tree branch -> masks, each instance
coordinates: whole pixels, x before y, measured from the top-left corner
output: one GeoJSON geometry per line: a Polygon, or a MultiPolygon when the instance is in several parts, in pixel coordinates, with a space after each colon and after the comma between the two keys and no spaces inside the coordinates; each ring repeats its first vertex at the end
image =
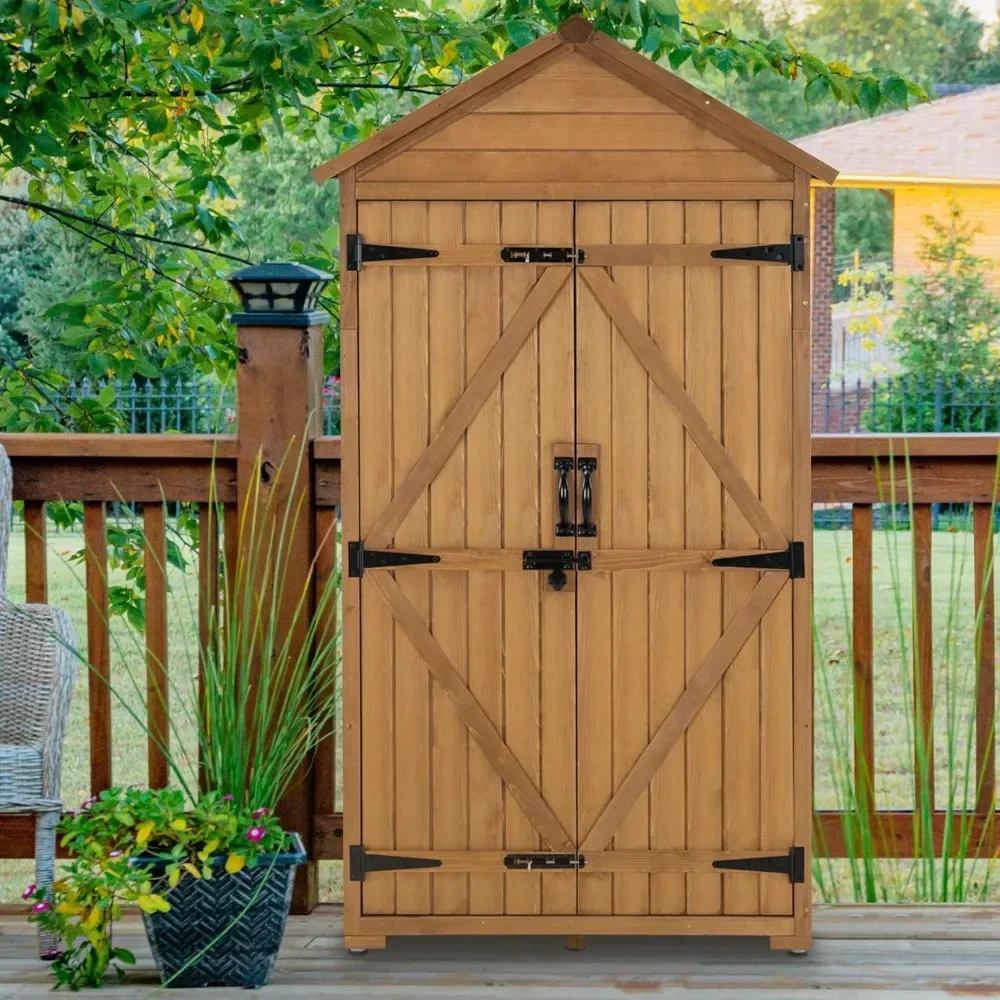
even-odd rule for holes
{"type": "Polygon", "coordinates": [[[148,241],[207,254],[243,264],[253,263],[250,259],[207,247],[191,244],[176,240],[119,228],[84,215],[46,204],[18,197],[0,194],[0,201],[30,209],[34,209],[49,215],[89,225],[116,236],[148,241]]]}

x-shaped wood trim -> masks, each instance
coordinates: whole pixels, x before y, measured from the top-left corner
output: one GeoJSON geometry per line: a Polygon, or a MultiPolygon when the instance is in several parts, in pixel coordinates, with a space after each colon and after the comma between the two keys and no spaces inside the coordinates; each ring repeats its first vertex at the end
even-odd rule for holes
{"type": "Polygon", "coordinates": [[[779,549],[787,547],[788,540],[775,524],[755,492],[740,473],[732,458],[706,422],[701,412],[685,390],[683,381],[651,339],[646,328],[634,314],[619,288],[603,268],[583,266],[578,269],[582,278],[656,385],[676,410],[687,432],[729,493],[740,510],[768,548],[779,549]]]}
{"type": "Polygon", "coordinates": [[[439,472],[504,372],[512,362],[558,292],[567,280],[573,268],[547,268],[528,294],[469,382],[465,390],[443,422],[438,432],[411,469],[365,540],[366,545],[375,547],[387,545],[413,505],[439,472]]]}
{"type": "Polygon", "coordinates": [[[438,685],[453,701],[460,717],[533,826],[537,829],[547,847],[554,851],[573,851],[575,845],[556,815],[535,786],[429,630],[418,612],[408,600],[390,574],[375,572],[364,576],[384,599],[393,617],[403,630],[438,685]]]}
{"type": "Polygon", "coordinates": [[[581,844],[580,852],[600,851],[606,847],[672,749],[704,705],[781,590],[788,582],[788,577],[777,573],[765,573],[702,662],[698,669],[581,844]]]}

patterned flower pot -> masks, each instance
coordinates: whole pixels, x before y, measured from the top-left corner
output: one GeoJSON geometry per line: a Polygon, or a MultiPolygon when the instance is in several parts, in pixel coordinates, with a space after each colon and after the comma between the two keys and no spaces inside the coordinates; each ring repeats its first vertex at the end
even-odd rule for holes
{"type": "MultiPolygon", "coordinates": [[[[296,867],[308,860],[300,837],[293,833],[293,848],[284,854],[261,856],[255,868],[245,868],[233,876],[222,871],[225,857],[211,859],[216,875],[209,880],[186,877],[166,894],[171,910],[142,915],[152,953],[163,982],[173,988],[210,986],[256,988],[266,985],[273,971],[286,924],[296,867]]],[[[136,857],[132,864],[149,865],[153,878],[163,875],[164,864],[156,859],[136,857]]]]}

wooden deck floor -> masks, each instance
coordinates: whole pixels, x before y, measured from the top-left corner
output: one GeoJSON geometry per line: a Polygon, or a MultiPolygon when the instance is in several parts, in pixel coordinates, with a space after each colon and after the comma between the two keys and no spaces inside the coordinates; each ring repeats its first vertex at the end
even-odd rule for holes
{"type": "MultiPolygon", "coordinates": [[[[378,998],[505,998],[523,1000],[590,1000],[643,996],[670,998],[690,993],[702,1000],[791,1000],[795,998],[909,998],[1000,997],[1000,906],[981,906],[817,908],[816,941],[808,957],[771,953],[764,940],[589,938],[582,952],[566,952],[561,939],[391,939],[387,951],[348,956],[340,946],[340,908],[329,906],[308,917],[292,918],[273,982],[261,995],[271,998],[378,998]]],[[[34,957],[34,933],[19,916],[0,915],[0,998],[41,998],[51,990],[45,965],[34,957]]],[[[124,921],[119,942],[137,953],[139,965],[124,985],[109,985],[103,993],[110,1000],[129,1000],[153,994],[157,979],[138,919],[124,921]]],[[[172,991],[160,995],[201,999],[240,995],[230,990],[172,991]]]]}

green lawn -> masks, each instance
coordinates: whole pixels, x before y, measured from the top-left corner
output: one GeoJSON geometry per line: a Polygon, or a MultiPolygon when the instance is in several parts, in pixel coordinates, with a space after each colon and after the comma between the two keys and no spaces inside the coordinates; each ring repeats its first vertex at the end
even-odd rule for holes
{"type": "MultiPolygon", "coordinates": [[[[908,533],[877,533],[874,559],[876,694],[876,791],[879,808],[906,808],[912,806],[912,744],[907,734],[910,674],[908,655],[902,645],[909,644],[910,540],[908,533]],[[896,593],[904,595],[902,640],[897,622],[896,593]]],[[[816,622],[823,656],[817,657],[816,796],[821,809],[838,805],[831,775],[835,734],[850,745],[850,669],[848,640],[850,611],[850,532],[822,531],[815,534],[816,622]]],[[[947,746],[947,701],[951,693],[955,719],[950,728],[961,736],[959,751],[964,752],[965,717],[971,704],[973,625],[972,537],[968,532],[937,532],[933,541],[934,628],[938,710],[935,719],[938,747],[947,746]]],[[[195,672],[195,579],[174,571],[169,626],[170,668],[176,685],[186,689],[195,672]]],[[[70,611],[79,636],[85,636],[85,604],[81,566],[67,561],[80,547],[80,536],[50,533],[50,600],[70,611]]],[[[70,808],[88,796],[87,677],[81,670],[74,695],[64,760],[63,796],[70,808]]],[[[146,771],[146,748],[143,733],[121,705],[114,704],[113,772],[116,783],[143,782],[146,771]]],[[[118,619],[113,626],[113,682],[120,691],[130,690],[133,677],[143,680],[144,656],[127,626],[118,619]]],[[[31,862],[0,861],[0,902],[15,899],[31,874],[31,862]]],[[[24,562],[23,533],[13,532],[9,581],[11,600],[23,599],[24,562]]],[[[341,884],[339,863],[322,864],[323,898],[338,898],[341,884]]],[[[174,704],[179,732],[174,735],[175,743],[193,754],[192,730],[182,704],[174,704]]],[[[939,800],[947,787],[945,769],[947,753],[938,750],[939,800]]],[[[137,691],[128,700],[135,711],[142,711],[137,691]]]]}

